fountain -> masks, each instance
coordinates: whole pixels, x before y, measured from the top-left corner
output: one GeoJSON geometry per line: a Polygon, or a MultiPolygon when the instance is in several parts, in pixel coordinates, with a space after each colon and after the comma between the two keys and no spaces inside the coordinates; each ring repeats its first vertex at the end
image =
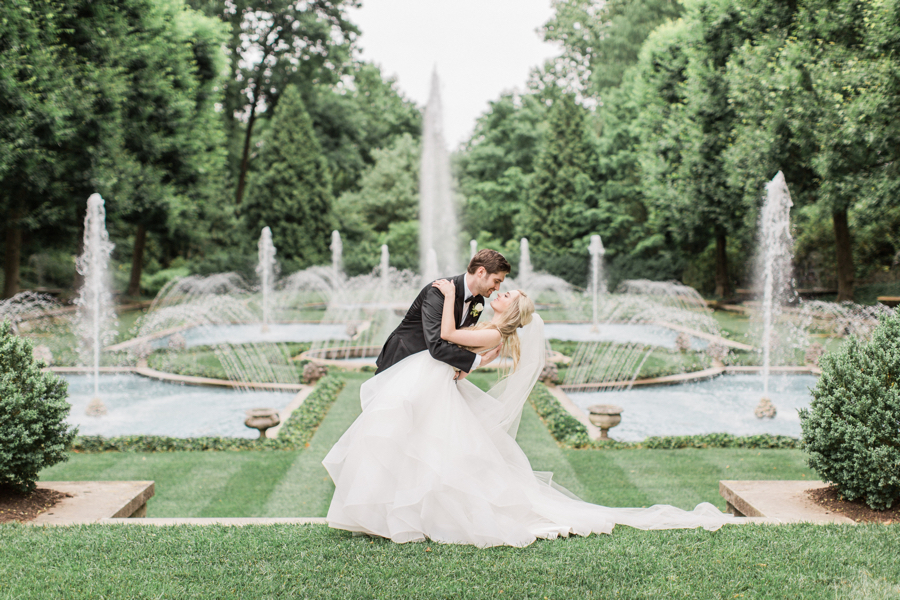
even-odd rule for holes
{"type": "MultiPolygon", "coordinates": [[[[792,241],[789,218],[792,201],[783,174],[780,170],[766,186],[766,197],[760,218],[760,238],[761,251],[758,257],[757,272],[757,281],[763,292],[762,313],[762,336],[761,343],[763,354],[762,376],[763,380],[763,402],[769,401],[769,378],[772,346],[774,339],[773,326],[781,312],[782,306],[790,290],[791,278],[792,241]]],[[[760,413],[769,414],[771,409],[760,413]]]]}
{"type": "Polygon", "coordinates": [[[272,241],[271,229],[268,226],[263,228],[258,244],[258,257],[259,261],[256,271],[260,277],[262,297],[262,332],[268,331],[269,319],[269,305],[271,298],[275,275],[276,265],[275,257],[276,249],[272,241]]]}
{"type": "Polygon", "coordinates": [[[380,279],[382,287],[388,287],[390,279],[389,276],[390,269],[389,260],[389,247],[384,243],[381,247],[380,270],[380,279]]]}
{"type": "Polygon", "coordinates": [[[530,251],[528,239],[523,237],[520,241],[520,260],[517,279],[522,281],[523,285],[527,282],[531,281],[533,277],[533,269],[530,257],[530,251]]]}
{"type": "Polygon", "coordinates": [[[442,108],[440,97],[440,84],[436,71],[432,77],[431,93],[426,107],[423,121],[422,148],[420,174],[420,217],[419,224],[420,272],[424,277],[432,272],[429,263],[429,251],[434,249],[437,259],[436,278],[442,269],[447,274],[458,272],[460,255],[458,247],[459,229],[457,219],[457,208],[454,202],[451,187],[450,162],[443,134],[442,108]]]}
{"type": "Polygon", "coordinates": [[[592,323],[594,331],[598,331],[599,318],[598,303],[601,290],[604,285],[603,278],[603,267],[602,263],[605,252],[600,235],[592,235],[589,247],[589,251],[591,259],[590,287],[592,298],[592,323]]]}
{"type": "Polygon", "coordinates": [[[114,247],[109,238],[105,225],[105,210],[103,198],[96,193],[89,196],[84,226],[83,253],[77,258],[76,266],[78,273],[83,276],[84,281],[76,300],[78,324],[83,354],[89,356],[86,362],[93,365],[94,375],[94,396],[95,402],[92,409],[95,413],[102,414],[102,409],[98,406],[99,398],[99,377],[100,355],[102,348],[116,337],[117,333],[113,298],[108,285],[108,266],[110,255],[114,247]]]}
{"type": "Polygon", "coordinates": [[[423,271],[422,282],[424,286],[437,279],[441,276],[440,270],[438,264],[437,254],[433,248],[429,248],[427,254],[425,265],[425,270],[423,271]]]}
{"type": "Polygon", "coordinates": [[[334,281],[340,281],[342,278],[342,251],[343,247],[341,237],[339,231],[335,230],[332,233],[332,238],[330,246],[332,253],[332,268],[334,281]]]}
{"type": "Polygon", "coordinates": [[[470,241],[470,260],[474,257],[477,252],[477,241],[473,239],[471,240],[470,241]]]}

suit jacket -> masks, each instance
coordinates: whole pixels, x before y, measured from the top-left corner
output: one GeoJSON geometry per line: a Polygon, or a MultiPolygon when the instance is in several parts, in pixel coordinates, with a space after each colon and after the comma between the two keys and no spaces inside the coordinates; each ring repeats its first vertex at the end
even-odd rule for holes
{"type": "MultiPolygon", "coordinates": [[[[464,371],[469,371],[475,359],[475,354],[456,345],[441,339],[440,331],[444,301],[444,294],[429,283],[421,291],[409,309],[401,323],[387,339],[376,361],[377,368],[376,375],[411,355],[427,349],[433,358],[464,371]]],[[[458,329],[472,325],[477,322],[478,316],[472,316],[472,307],[479,303],[484,304],[484,298],[478,294],[474,296],[464,321],[459,325],[464,304],[465,273],[450,279],[456,285],[456,295],[454,308],[455,322],[458,329]]]]}

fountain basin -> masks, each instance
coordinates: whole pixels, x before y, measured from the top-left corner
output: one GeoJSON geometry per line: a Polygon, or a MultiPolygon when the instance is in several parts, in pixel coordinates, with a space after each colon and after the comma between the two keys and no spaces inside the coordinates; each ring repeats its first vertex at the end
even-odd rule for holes
{"type": "Polygon", "coordinates": [[[287,407],[297,392],[244,391],[222,388],[179,385],[150,379],[132,374],[102,375],[100,382],[100,395],[107,409],[107,415],[95,417],[84,414],[93,396],[93,377],[86,375],[63,375],[69,385],[69,402],[72,406],[68,420],[70,424],[78,426],[80,435],[98,435],[109,437],[128,435],[155,435],[175,437],[195,437],[208,436],[250,438],[259,437],[259,433],[244,426],[245,411],[260,406],[287,407]]]}
{"type": "Polygon", "coordinates": [[[758,375],[739,374],[720,376],[712,379],[681,384],[625,390],[594,392],[566,392],[571,400],[587,414],[594,404],[616,404],[624,409],[624,418],[614,431],[614,438],[621,441],[640,441],[651,436],[671,436],[725,433],[740,435],[773,434],[800,437],[801,431],[798,410],[809,406],[811,395],[809,390],[815,385],[817,377],[810,375],[773,375],[769,382],[769,394],[778,411],[776,418],[761,421],[753,414],[762,393],[762,381],[758,375]]]}

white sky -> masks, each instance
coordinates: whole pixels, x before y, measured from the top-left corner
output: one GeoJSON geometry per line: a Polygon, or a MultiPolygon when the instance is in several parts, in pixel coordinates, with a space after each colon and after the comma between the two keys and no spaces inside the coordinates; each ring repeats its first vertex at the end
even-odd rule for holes
{"type": "Polygon", "coordinates": [[[432,71],[436,67],[441,81],[445,137],[451,151],[470,137],[478,117],[488,110],[488,102],[497,99],[503,91],[515,89],[524,90],[529,70],[560,53],[557,46],[542,41],[539,29],[552,15],[550,0],[362,0],[362,8],[349,11],[349,18],[362,32],[358,42],[361,58],[380,65],[385,75],[396,77],[399,87],[408,98],[423,106],[427,103],[432,71]]]}

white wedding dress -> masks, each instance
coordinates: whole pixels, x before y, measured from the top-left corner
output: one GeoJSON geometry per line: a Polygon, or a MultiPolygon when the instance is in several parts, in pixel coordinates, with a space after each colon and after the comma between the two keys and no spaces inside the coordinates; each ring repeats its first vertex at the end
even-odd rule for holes
{"type": "Polygon", "coordinates": [[[365,383],[361,389],[362,413],[322,461],[336,487],[326,519],[330,527],[388,538],[399,543],[425,540],[487,547],[501,545],[523,547],[540,538],[611,532],[616,523],[643,529],[700,528],[715,530],[733,518],[705,502],[690,512],[662,504],[646,508],[609,508],[584,502],[551,481],[551,474],[535,472],[514,438],[525,401],[543,367],[545,351],[542,319],[536,314],[531,324],[520,330],[522,354],[517,370],[486,393],[467,381],[453,382],[453,369],[424,351],[408,357],[365,383]]]}

